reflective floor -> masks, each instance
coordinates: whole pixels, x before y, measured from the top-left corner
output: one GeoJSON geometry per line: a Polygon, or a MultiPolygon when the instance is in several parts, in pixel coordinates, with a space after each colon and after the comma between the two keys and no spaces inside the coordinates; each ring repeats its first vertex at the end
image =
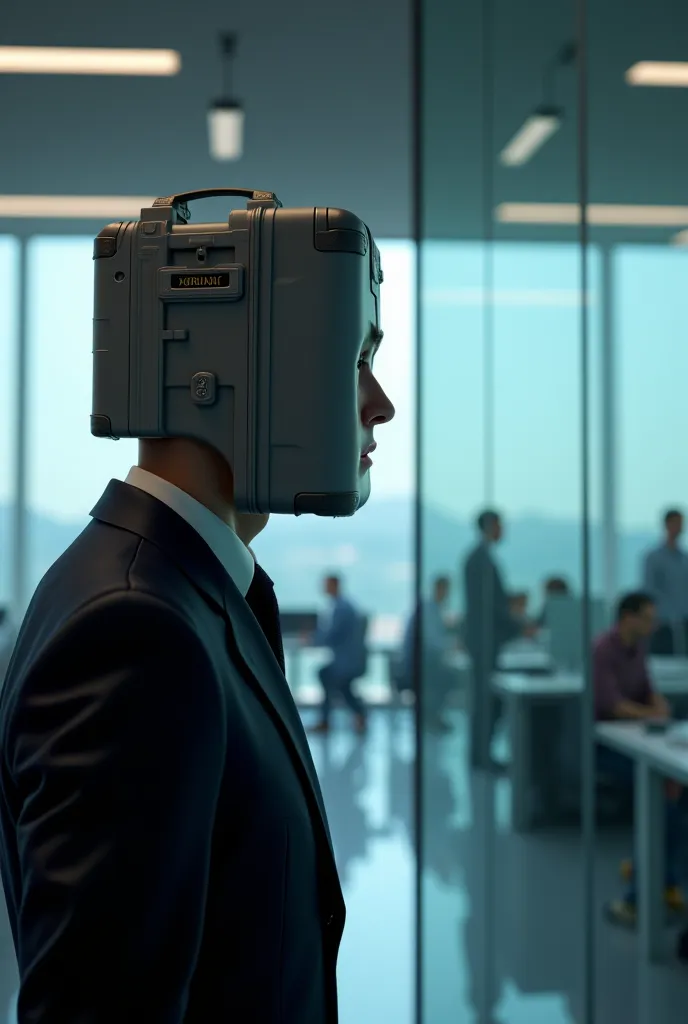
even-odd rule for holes
{"type": "MultiPolygon", "coordinates": [[[[517,836],[509,827],[509,781],[472,779],[465,766],[465,722],[461,711],[449,712],[454,728],[445,738],[428,738],[425,756],[427,770],[425,912],[426,995],[424,1024],[586,1024],[586,1011],[581,999],[583,917],[581,843],[571,829],[517,836]],[[490,978],[483,971],[485,939],[494,944],[494,969],[490,978]],[[486,855],[486,843],[492,843],[492,867],[486,855]],[[485,935],[485,921],[493,923],[492,935],[485,935]],[[486,808],[492,809],[492,826],[486,808]]],[[[407,709],[371,711],[369,732],[363,739],[353,736],[346,712],[335,712],[331,735],[311,738],[313,754],[322,782],[349,913],[339,962],[340,1024],[413,1024],[414,988],[414,868],[411,790],[414,748],[412,713],[407,709]]],[[[596,1024],[684,1024],[688,1013],[688,971],[670,962],[639,977],[634,934],[607,926],[599,913],[596,923],[596,1024]],[[644,1016],[638,1000],[642,980],[649,1009],[644,1016]]],[[[598,904],[619,892],[618,860],[629,851],[628,831],[598,833],[596,883],[598,904]]],[[[11,940],[4,914],[0,931],[0,1002],[13,1022],[12,1004],[17,981],[11,940]]],[[[302,712],[307,725],[316,718],[314,709],[302,712]]]]}
{"type": "MultiPolygon", "coordinates": [[[[448,713],[455,729],[445,737],[426,739],[425,920],[425,1024],[585,1024],[588,1015],[582,1001],[584,920],[582,844],[575,830],[565,829],[519,836],[510,830],[510,788],[506,777],[490,783],[466,770],[465,715],[458,710],[448,713]],[[491,978],[483,971],[486,938],[494,950],[491,978]],[[486,844],[491,844],[492,863],[486,862],[486,844]],[[492,921],[492,935],[486,936],[485,921],[492,921]]],[[[312,737],[312,750],[321,776],[349,914],[340,958],[339,981],[342,1024],[412,1023],[414,957],[413,852],[410,838],[413,724],[409,710],[372,711],[369,734],[361,740],[351,734],[346,713],[342,711],[329,738],[312,737]]],[[[618,930],[602,920],[603,901],[619,894],[618,864],[631,845],[629,829],[601,829],[597,834],[595,950],[596,976],[596,1021],[601,1024],[683,1024],[688,1014],[688,970],[670,961],[639,978],[634,933],[618,930]],[[641,990],[648,1001],[646,1014],[639,1003],[641,990]]],[[[302,713],[307,724],[315,713],[309,710],[302,713]]],[[[668,949],[675,932],[667,930],[668,949]]]]}

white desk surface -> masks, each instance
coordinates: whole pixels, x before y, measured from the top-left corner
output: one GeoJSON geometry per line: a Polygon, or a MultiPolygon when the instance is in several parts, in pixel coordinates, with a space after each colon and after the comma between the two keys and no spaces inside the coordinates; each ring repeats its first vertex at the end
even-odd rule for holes
{"type": "MultiPolygon", "coordinates": [[[[501,671],[495,674],[494,684],[497,689],[506,694],[537,697],[573,695],[583,690],[583,674],[579,671],[570,672],[558,671],[550,675],[527,675],[517,672],[501,671]]],[[[653,658],[649,659],[650,674],[658,690],[668,696],[688,695],[688,659],[680,658],[653,658]]]]}
{"type": "MultiPolygon", "coordinates": [[[[501,653],[499,659],[500,671],[513,673],[545,670],[551,667],[552,663],[550,654],[541,647],[533,644],[520,644],[505,648],[501,653]]],[[[448,653],[446,660],[449,666],[458,671],[464,671],[470,669],[471,661],[469,654],[464,650],[456,650],[448,653]]]]}
{"type": "Polygon", "coordinates": [[[635,760],[644,759],[656,770],[688,785],[688,724],[678,723],[669,727],[666,733],[651,733],[646,731],[644,725],[630,722],[602,722],[595,725],[595,734],[598,741],[622,753],[635,760]]]}
{"type": "Polygon", "coordinates": [[[520,672],[501,672],[494,673],[493,684],[496,689],[505,694],[527,697],[568,696],[581,692],[583,688],[582,674],[578,673],[555,672],[550,675],[527,675],[520,672]]]}

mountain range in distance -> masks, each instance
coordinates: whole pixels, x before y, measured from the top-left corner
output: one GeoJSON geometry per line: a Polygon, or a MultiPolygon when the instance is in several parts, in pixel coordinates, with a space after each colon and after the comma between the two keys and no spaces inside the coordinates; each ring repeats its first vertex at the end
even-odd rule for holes
{"type": "MultiPolygon", "coordinates": [[[[414,583],[414,503],[412,497],[371,499],[354,517],[339,519],[275,516],[253,545],[257,558],[274,581],[282,609],[311,609],[320,601],[322,577],[330,571],[340,573],[353,600],[372,615],[406,616],[412,604],[414,583]]],[[[564,575],[576,590],[581,586],[582,534],[580,522],[531,515],[507,519],[507,536],[498,553],[509,589],[529,591],[532,609],[539,607],[543,580],[550,575],[564,575]]],[[[427,505],[423,510],[423,575],[426,582],[439,573],[448,574],[457,583],[453,597],[456,601],[461,561],[476,539],[474,525],[427,505]]],[[[29,512],[29,588],[33,591],[46,570],[75,538],[89,520],[62,522],[46,515],[29,512]]],[[[657,539],[653,533],[638,531],[621,534],[617,555],[620,584],[623,590],[639,585],[642,555],[657,539]]],[[[11,508],[0,504],[0,601],[9,596],[11,561],[8,555],[11,533],[11,508]]],[[[592,590],[600,592],[602,580],[601,529],[591,528],[592,590]]]]}

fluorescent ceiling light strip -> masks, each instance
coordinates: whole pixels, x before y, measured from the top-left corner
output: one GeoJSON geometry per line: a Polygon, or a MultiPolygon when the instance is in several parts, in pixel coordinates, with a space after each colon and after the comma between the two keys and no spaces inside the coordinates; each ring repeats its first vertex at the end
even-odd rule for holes
{"type": "Polygon", "coordinates": [[[140,215],[141,209],[152,205],[153,199],[148,197],[126,196],[69,196],[47,195],[0,195],[0,218],[45,219],[55,218],[76,219],[106,219],[110,218],[137,219],[140,215]]]}
{"type": "Polygon", "coordinates": [[[499,158],[504,166],[520,166],[527,162],[560,127],[560,119],[554,114],[533,114],[524,123],[516,134],[502,151],[499,158]]]}
{"type": "MultiPolygon", "coordinates": [[[[606,204],[590,204],[587,208],[587,222],[594,226],[676,228],[688,226],[688,206],[665,206],[606,204]]],[[[581,208],[579,204],[571,203],[502,203],[496,209],[496,218],[500,223],[558,225],[575,225],[581,222],[581,208]]]]}
{"type": "Polygon", "coordinates": [[[99,48],[0,46],[0,73],[11,74],[40,74],[154,76],[175,76],[181,68],[181,57],[177,51],[161,49],[125,49],[99,48]]]}
{"type": "Polygon", "coordinates": [[[634,86],[679,87],[688,87],[688,62],[657,62],[643,61],[635,64],[626,71],[625,79],[628,84],[634,86]]]}

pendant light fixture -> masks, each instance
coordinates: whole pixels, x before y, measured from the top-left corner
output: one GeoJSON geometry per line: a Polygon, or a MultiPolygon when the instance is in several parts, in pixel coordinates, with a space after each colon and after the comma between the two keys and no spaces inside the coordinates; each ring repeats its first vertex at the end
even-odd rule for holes
{"type": "Polygon", "coordinates": [[[569,65],[574,61],[576,54],[575,44],[570,43],[561,48],[554,59],[547,64],[543,71],[543,103],[531,113],[500,154],[500,160],[503,165],[510,167],[521,166],[530,160],[533,156],[561,126],[563,119],[563,109],[554,103],[554,90],[557,71],[561,68],[569,65]]]}
{"type": "Polygon", "coordinates": [[[232,96],[232,62],[236,49],[236,34],[225,33],[220,36],[220,44],[222,67],[222,96],[212,104],[208,111],[208,123],[210,154],[216,161],[234,161],[240,159],[243,153],[244,113],[241,104],[232,96]]]}

